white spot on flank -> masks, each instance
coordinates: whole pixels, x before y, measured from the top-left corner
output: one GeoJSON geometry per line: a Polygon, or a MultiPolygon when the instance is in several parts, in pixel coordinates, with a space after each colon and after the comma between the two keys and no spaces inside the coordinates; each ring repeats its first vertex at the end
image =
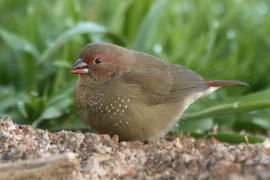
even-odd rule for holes
{"type": "Polygon", "coordinates": [[[127,105],[125,105],[125,108],[127,108],[127,105]]]}
{"type": "Polygon", "coordinates": [[[119,108],[120,107],[123,105],[119,104],[119,108]]]}
{"type": "Polygon", "coordinates": [[[130,102],[130,101],[129,97],[127,101],[130,102]]]}

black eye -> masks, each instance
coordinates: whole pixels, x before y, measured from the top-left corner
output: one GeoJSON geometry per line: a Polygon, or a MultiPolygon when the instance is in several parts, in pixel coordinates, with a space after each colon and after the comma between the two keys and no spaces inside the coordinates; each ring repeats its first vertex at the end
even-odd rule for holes
{"type": "Polygon", "coordinates": [[[94,63],[96,64],[100,64],[101,62],[101,57],[100,59],[99,57],[95,59],[94,63]]]}

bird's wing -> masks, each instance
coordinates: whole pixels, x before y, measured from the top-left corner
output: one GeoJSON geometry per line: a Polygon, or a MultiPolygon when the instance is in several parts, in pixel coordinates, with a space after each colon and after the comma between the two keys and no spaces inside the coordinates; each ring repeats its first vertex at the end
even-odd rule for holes
{"type": "Polygon", "coordinates": [[[174,102],[178,101],[188,96],[197,92],[202,91],[208,88],[208,87],[204,82],[202,78],[194,72],[188,69],[181,66],[173,65],[166,65],[166,67],[161,69],[159,68],[140,68],[134,71],[126,73],[122,75],[125,83],[133,84],[137,84],[142,90],[145,94],[146,103],[150,105],[158,104],[162,104],[174,102]]]}
{"type": "Polygon", "coordinates": [[[206,84],[201,76],[191,70],[186,68],[182,66],[174,65],[170,65],[169,67],[169,71],[173,79],[173,82],[170,91],[169,95],[163,100],[163,103],[166,103],[178,101],[185,97],[205,90],[208,89],[208,85],[206,84]]]}

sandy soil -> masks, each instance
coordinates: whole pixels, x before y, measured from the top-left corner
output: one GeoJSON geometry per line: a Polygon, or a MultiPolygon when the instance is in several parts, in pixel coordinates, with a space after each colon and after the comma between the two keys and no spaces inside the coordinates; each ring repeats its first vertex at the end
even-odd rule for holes
{"type": "Polygon", "coordinates": [[[239,179],[270,179],[270,138],[261,144],[253,145],[242,144],[236,145],[231,145],[219,142],[214,139],[206,140],[204,139],[196,140],[190,137],[182,136],[169,139],[164,138],[153,141],[146,144],[138,141],[130,142],[118,142],[118,136],[111,137],[104,135],[66,131],[51,133],[47,131],[33,128],[29,126],[25,126],[14,124],[10,118],[5,118],[0,120],[0,179],[230,179],[234,180],[239,179]]]}

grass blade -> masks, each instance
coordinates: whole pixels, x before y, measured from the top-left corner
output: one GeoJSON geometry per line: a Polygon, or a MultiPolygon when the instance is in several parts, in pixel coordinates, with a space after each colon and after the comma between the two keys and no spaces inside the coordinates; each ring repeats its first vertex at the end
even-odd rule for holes
{"type": "Polygon", "coordinates": [[[270,108],[270,101],[269,97],[270,91],[270,90],[266,90],[268,91],[263,91],[259,93],[254,93],[253,95],[249,95],[246,97],[241,98],[239,101],[236,101],[231,103],[227,103],[220,105],[208,108],[208,109],[197,112],[187,114],[183,116],[184,121],[185,120],[194,119],[198,119],[210,117],[216,117],[220,116],[233,115],[246,112],[250,112],[262,109],[269,108],[270,108]],[[268,92],[269,92],[269,93],[265,93],[268,92]]]}
{"type": "Polygon", "coordinates": [[[146,38],[150,35],[151,30],[156,27],[156,25],[161,15],[165,12],[164,9],[165,6],[168,1],[162,0],[160,0],[152,5],[149,12],[145,18],[134,41],[132,45],[132,49],[139,50],[145,50],[147,46],[147,40],[150,38],[146,38]]]}
{"type": "Polygon", "coordinates": [[[232,134],[227,133],[211,134],[204,135],[204,134],[195,133],[191,133],[190,135],[197,138],[201,137],[212,138],[212,137],[218,140],[219,141],[228,143],[233,144],[237,144],[242,143],[253,144],[260,143],[265,139],[259,136],[250,135],[232,134]]]}
{"type": "Polygon", "coordinates": [[[30,53],[33,57],[38,58],[39,54],[39,52],[37,50],[30,42],[23,38],[19,36],[18,35],[8,31],[2,28],[0,28],[0,36],[8,46],[16,52],[17,51],[24,51],[30,53]]]}
{"type": "Polygon", "coordinates": [[[44,52],[41,56],[39,60],[39,64],[43,63],[47,58],[55,52],[58,48],[66,43],[72,39],[86,33],[92,34],[90,33],[105,33],[106,31],[104,27],[95,23],[91,22],[82,22],[69,29],[58,37],[44,52]]]}

